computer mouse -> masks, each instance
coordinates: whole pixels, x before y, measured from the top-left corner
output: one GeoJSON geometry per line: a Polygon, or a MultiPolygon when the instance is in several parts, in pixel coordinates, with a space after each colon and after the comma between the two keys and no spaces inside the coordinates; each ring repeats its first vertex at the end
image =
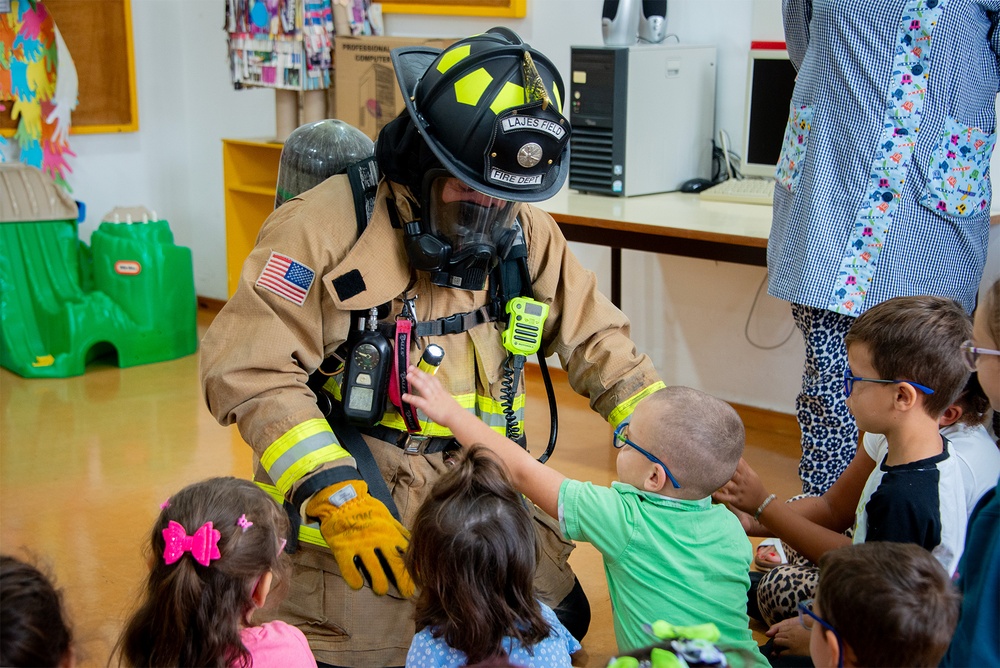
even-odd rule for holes
{"type": "Polygon", "coordinates": [[[693,178],[682,183],[679,190],[684,193],[698,193],[712,186],[713,182],[707,179],[701,178],[693,178]]]}

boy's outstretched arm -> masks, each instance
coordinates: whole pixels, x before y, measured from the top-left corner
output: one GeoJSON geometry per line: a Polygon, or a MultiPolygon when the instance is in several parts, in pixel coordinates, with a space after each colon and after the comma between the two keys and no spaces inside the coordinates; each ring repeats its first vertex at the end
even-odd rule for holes
{"type": "Polygon", "coordinates": [[[479,443],[488,447],[505,463],[518,490],[552,517],[558,517],[558,498],[560,486],[565,478],[561,473],[540,463],[525,450],[488,426],[478,418],[459,405],[434,376],[410,366],[407,373],[407,378],[413,391],[403,395],[402,399],[422,411],[435,422],[450,429],[460,444],[465,447],[479,443]]]}

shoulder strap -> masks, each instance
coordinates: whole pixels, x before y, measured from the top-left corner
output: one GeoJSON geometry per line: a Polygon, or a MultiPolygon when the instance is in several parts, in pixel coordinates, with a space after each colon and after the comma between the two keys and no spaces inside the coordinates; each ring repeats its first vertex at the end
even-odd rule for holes
{"type": "Polygon", "coordinates": [[[350,165],[346,170],[352,190],[359,237],[366,228],[374,210],[375,202],[379,179],[379,169],[373,156],[350,165]]]}
{"type": "Polygon", "coordinates": [[[358,472],[363,480],[367,483],[370,494],[383,503],[396,520],[400,520],[400,515],[383,476],[375,459],[368,445],[364,440],[358,428],[351,424],[345,419],[339,405],[335,405],[327,416],[327,420],[344,449],[348,451],[355,460],[358,472]]]}

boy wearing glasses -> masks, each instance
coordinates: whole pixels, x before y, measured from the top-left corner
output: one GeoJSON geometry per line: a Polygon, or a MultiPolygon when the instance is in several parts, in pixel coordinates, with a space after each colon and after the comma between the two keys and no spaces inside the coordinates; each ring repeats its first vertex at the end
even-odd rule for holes
{"type": "Polygon", "coordinates": [[[630,422],[615,429],[616,465],[619,481],[608,488],[570,479],[534,459],[530,454],[459,406],[434,377],[411,367],[407,376],[417,394],[403,397],[440,425],[448,427],[463,446],[483,443],[506,463],[516,487],[540,508],[558,518],[565,538],[590,542],[603,555],[619,651],[627,652],[649,645],[651,638],[642,626],[650,620],[662,619],[679,626],[714,622],[722,633],[718,644],[744,651],[750,665],[768,666],[752,637],[746,612],[751,546],[738,520],[721,505],[713,505],[711,495],[732,476],[746,443],[743,424],[733,408],[721,400],[689,387],[669,387],[652,393],[636,405],[630,422]]]}
{"type": "Polygon", "coordinates": [[[810,655],[816,668],[852,666],[937,666],[948,647],[958,619],[961,596],[939,563],[925,550],[913,544],[874,542],[830,550],[819,562],[820,577],[815,600],[799,604],[799,621],[810,633],[810,655]]]}
{"type": "Polygon", "coordinates": [[[963,389],[970,373],[958,351],[971,332],[971,321],[955,300],[929,296],[892,298],[859,315],[845,339],[849,365],[844,378],[846,403],[862,431],[882,434],[885,438],[863,442],[847,470],[823,496],[802,498],[789,503],[775,503],[752,468],[741,460],[732,479],[714,498],[754,517],[744,517],[744,527],[754,533],[771,533],[799,552],[803,562],[776,567],[762,577],[755,596],[764,622],[774,625],[767,635],[779,634],[778,622],[795,617],[797,603],[813,596],[817,574],[815,564],[829,550],[852,543],[852,539],[842,533],[853,526],[853,542],[884,541],[916,544],[931,552],[950,575],[954,572],[963,549],[967,516],[965,491],[958,462],[947,439],[939,431],[939,420],[963,389]]]}

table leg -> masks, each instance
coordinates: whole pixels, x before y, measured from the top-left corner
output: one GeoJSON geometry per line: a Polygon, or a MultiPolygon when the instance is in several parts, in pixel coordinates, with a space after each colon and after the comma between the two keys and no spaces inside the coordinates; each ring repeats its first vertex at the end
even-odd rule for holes
{"type": "Polygon", "coordinates": [[[621,308],[621,266],[622,252],[621,248],[615,247],[611,247],[611,301],[616,307],[621,308]]]}

